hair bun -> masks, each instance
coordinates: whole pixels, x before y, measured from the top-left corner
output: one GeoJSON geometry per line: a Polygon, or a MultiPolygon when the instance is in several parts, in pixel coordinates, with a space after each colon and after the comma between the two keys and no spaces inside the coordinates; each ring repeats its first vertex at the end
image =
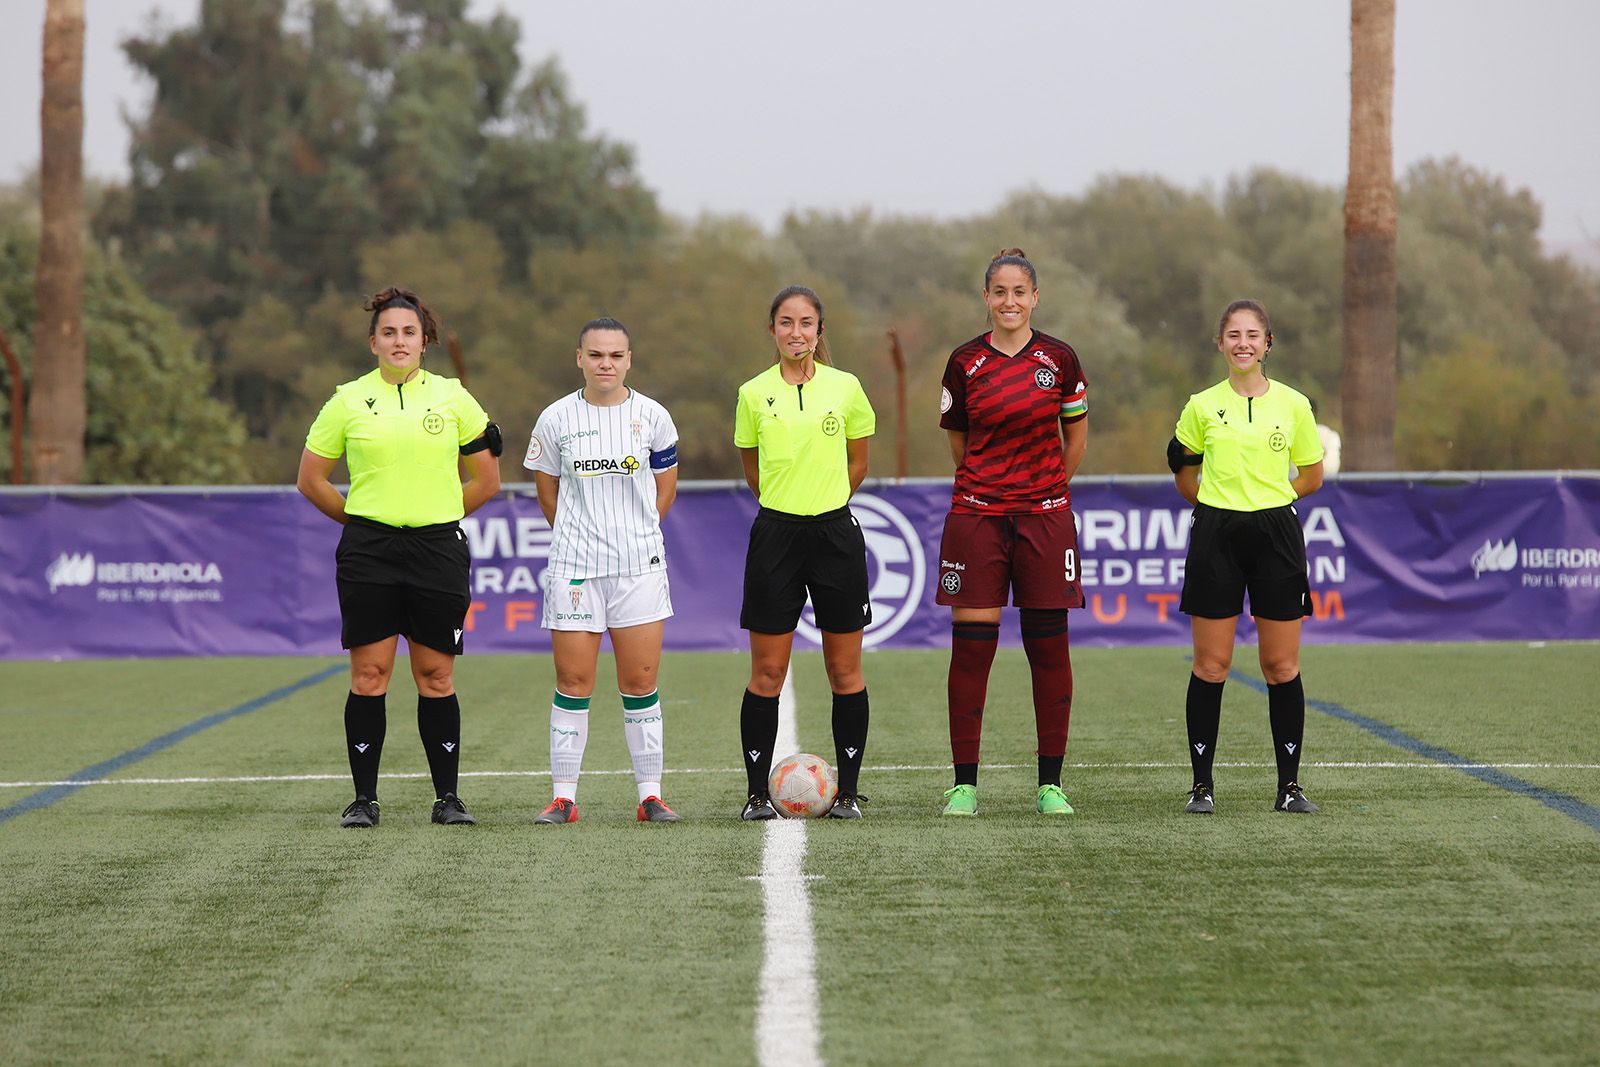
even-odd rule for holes
{"type": "Polygon", "coordinates": [[[991,262],[1006,257],[1012,257],[1027,258],[1025,252],[1019,248],[1012,247],[1003,249],[998,252],[992,257],[991,262]]]}

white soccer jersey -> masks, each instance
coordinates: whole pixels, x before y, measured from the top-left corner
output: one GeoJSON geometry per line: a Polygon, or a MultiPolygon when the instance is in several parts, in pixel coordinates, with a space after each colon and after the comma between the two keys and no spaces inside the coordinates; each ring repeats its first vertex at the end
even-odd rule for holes
{"type": "Polygon", "coordinates": [[[664,546],[656,504],[655,472],[676,467],[677,430],[664,406],[631,388],[624,403],[604,408],[588,403],[580,389],[545,408],[536,422],[524,463],[525,468],[560,478],[548,576],[562,578],[588,578],[637,574],[666,569],[664,546]]]}

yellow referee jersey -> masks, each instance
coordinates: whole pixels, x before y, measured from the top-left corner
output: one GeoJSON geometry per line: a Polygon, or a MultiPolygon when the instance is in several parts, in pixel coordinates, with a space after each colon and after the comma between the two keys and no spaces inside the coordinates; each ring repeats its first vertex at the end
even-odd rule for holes
{"type": "Polygon", "coordinates": [[[738,393],[734,437],[737,448],[758,448],[760,506],[795,515],[819,515],[845,506],[850,496],[846,441],[868,437],[875,433],[875,413],[855,375],[817,362],[813,378],[797,386],[784,381],[778,363],[741,386],[738,393]]]}
{"type": "Polygon", "coordinates": [[[1272,380],[1266,393],[1254,398],[1239,395],[1226,380],[1190,397],[1179,418],[1175,434],[1180,443],[1203,456],[1198,502],[1230,511],[1260,511],[1293,503],[1297,497],[1290,483],[1290,463],[1300,468],[1323,460],[1323,452],[1308,398],[1280,381],[1272,380]]]}
{"type": "Polygon", "coordinates": [[[410,382],[398,385],[385,382],[377,369],[337,388],[310,428],[305,448],[329,460],[346,453],[352,485],[346,503],[346,513],[397,527],[417,527],[460,520],[464,513],[463,491],[458,468],[459,448],[483,434],[488,421],[486,413],[456,379],[440,377],[421,369],[410,382]]]}

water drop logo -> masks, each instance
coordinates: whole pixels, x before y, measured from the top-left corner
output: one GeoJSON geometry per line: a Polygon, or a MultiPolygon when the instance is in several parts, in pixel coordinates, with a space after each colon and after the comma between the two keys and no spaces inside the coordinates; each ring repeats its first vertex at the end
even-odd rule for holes
{"type": "Polygon", "coordinates": [[[64,552],[46,568],[45,576],[52,595],[62,586],[85,586],[92,583],[95,572],[95,560],[92,553],[71,554],[64,552]]]}
{"type": "Polygon", "coordinates": [[[1510,571],[1516,564],[1518,556],[1517,542],[1513,539],[1508,542],[1486,540],[1482,546],[1472,556],[1471,562],[1475,578],[1480,578],[1485,571],[1497,572],[1510,571]]]}

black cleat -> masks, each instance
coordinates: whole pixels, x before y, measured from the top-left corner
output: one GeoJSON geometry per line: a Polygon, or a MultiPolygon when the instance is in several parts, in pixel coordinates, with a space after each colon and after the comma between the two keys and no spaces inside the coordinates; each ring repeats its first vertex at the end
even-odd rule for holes
{"type": "Polygon", "coordinates": [[[446,793],[444,797],[436,801],[432,809],[432,822],[436,824],[455,825],[475,825],[477,820],[466,811],[462,801],[453,793],[446,793]]]}
{"type": "Polygon", "coordinates": [[[839,793],[833,805],[827,813],[825,818],[842,819],[860,819],[864,816],[859,804],[870,802],[870,798],[864,795],[855,794],[839,793]]]}
{"type": "Polygon", "coordinates": [[[1275,811],[1295,813],[1316,813],[1320,811],[1319,806],[1311,802],[1304,794],[1296,782],[1291,782],[1280,786],[1274,807],[1275,811]]]}
{"type": "Polygon", "coordinates": [[[563,798],[555,798],[540,814],[534,817],[533,823],[551,825],[574,823],[579,821],[579,814],[574,800],[563,798]]]}
{"type": "Polygon", "coordinates": [[[636,820],[640,822],[676,822],[681,821],[681,817],[670,808],[659,796],[651,795],[640,802],[636,810],[636,820]]]}
{"type": "Polygon", "coordinates": [[[1207,783],[1195,783],[1189,795],[1189,799],[1184,809],[1185,813],[1198,814],[1214,814],[1214,808],[1213,787],[1207,783]]]}
{"type": "Polygon", "coordinates": [[[370,828],[379,824],[380,810],[378,802],[359,795],[343,812],[340,823],[341,828],[370,828]]]}
{"type": "Polygon", "coordinates": [[[753,793],[749,797],[740,817],[745,821],[765,821],[777,818],[778,814],[767,793],[753,793]]]}

